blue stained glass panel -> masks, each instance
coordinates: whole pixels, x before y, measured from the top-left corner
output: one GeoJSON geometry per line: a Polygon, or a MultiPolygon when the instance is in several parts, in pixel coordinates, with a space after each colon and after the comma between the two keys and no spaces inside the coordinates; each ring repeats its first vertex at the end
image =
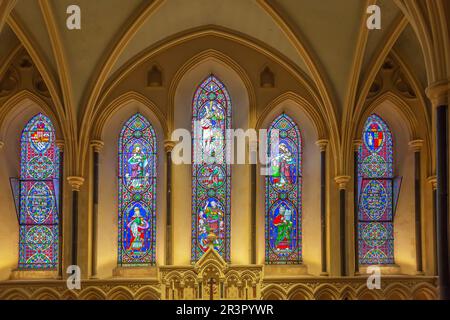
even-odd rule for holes
{"type": "Polygon", "coordinates": [[[273,121],[269,129],[268,136],[268,147],[267,149],[270,166],[270,173],[266,178],[266,190],[265,194],[266,202],[265,206],[266,214],[266,235],[265,258],[267,264],[297,264],[302,262],[302,235],[301,224],[302,196],[301,192],[302,180],[302,166],[301,159],[302,155],[301,136],[297,126],[291,118],[285,114],[282,114],[273,121]],[[277,146],[272,146],[271,143],[275,130],[278,130],[279,141],[277,146]]]}
{"type": "Polygon", "coordinates": [[[376,114],[372,114],[366,121],[363,132],[363,143],[358,153],[358,179],[359,183],[358,216],[358,238],[359,264],[394,264],[394,249],[393,214],[395,206],[394,201],[393,152],[393,147],[392,134],[384,120],[376,114]]]}
{"type": "Polygon", "coordinates": [[[226,129],[231,129],[231,101],[227,90],[223,83],[214,75],[210,75],[199,85],[193,97],[192,110],[193,151],[192,180],[192,246],[191,257],[193,262],[197,261],[209,247],[208,235],[215,234],[214,248],[226,261],[230,261],[230,244],[231,168],[227,161],[229,153],[226,133],[226,129]]]}
{"type": "Polygon", "coordinates": [[[21,154],[20,181],[16,188],[19,195],[18,205],[19,209],[19,269],[56,269],[58,264],[59,244],[59,214],[58,210],[59,178],[59,151],[55,144],[55,131],[50,119],[43,114],[39,113],[30,120],[22,131],[21,140],[21,154]]]}
{"type": "Polygon", "coordinates": [[[154,129],[145,117],[138,112],[130,118],[123,126],[119,139],[119,215],[118,262],[119,266],[143,266],[155,264],[156,244],[156,178],[157,144],[154,129]]]}

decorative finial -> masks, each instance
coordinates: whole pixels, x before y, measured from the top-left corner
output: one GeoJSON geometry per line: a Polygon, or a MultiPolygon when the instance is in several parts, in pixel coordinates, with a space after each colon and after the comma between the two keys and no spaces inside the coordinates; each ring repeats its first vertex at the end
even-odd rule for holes
{"type": "Polygon", "coordinates": [[[209,247],[213,249],[214,247],[214,243],[217,238],[216,234],[212,232],[210,232],[207,237],[209,243],[209,247]]]}

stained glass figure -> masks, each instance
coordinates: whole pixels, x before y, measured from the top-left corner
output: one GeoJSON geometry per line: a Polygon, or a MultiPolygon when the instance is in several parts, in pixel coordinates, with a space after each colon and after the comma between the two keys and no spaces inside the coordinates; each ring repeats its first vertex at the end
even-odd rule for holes
{"type": "Polygon", "coordinates": [[[302,262],[302,242],[301,217],[302,203],[301,199],[302,171],[302,154],[301,135],[295,122],[287,114],[282,114],[273,121],[268,132],[268,157],[270,165],[270,171],[265,183],[265,210],[266,214],[265,231],[266,244],[265,249],[265,259],[267,264],[297,264],[302,262]],[[274,146],[274,136],[278,132],[278,144],[274,146]]]}
{"type": "Polygon", "coordinates": [[[39,113],[30,120],[22,131],[21,140],[21,158],[19,192],[19,223],[20,227],[19,234],[19,269],[56,269],[58,265],[59,239],[58,189],[59,183],[59,151],[55,143],[55,131],[50,119],[43,114],[39,113]]]}
{"type": "Polygon", "coordinates": [[[371,114],[364,125],[363,138],[363,143],[359,150],[358,157],[359,202],[358,211],[358,238],[359,264],[394,264],[394,250],[393,215],[394,209],[393,198],[394,188],[393,165],[393,144],[391,132],[382,118],[375,114],[371,114]]]}
{"type": "Polygon", "coordinates": [[[156,180],[157,146],[156,137],[153,127],[142,114],[136,113],[123,126],[119,139],[119,210],[118,266],[143,266],[155,264],[156,238],[156,180]]]}
{"type": "Polygon", "coordinates": [[[230,257],[230,198],[231,188],[230,184],[231,174],[231,169],[227,159],[229,154],[226,130],[231,128],[231,101],[227,90],[222,82],[213,75],[209,75],[200,85],[195,92],[192,105],[193,115],[192,119],[193,137],[192,196],[192,261],[197,261],[209,247],[208,235],[215,234],[214,248],[227,262],[230,257]]]}

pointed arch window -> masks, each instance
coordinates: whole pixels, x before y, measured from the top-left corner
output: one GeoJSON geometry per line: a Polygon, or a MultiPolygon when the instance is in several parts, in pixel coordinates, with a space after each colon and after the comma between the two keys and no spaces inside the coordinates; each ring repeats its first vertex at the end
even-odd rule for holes
{"type": "Polygon", "coordinates": [[[155,132],[148,120],[142,114],[136,113],[124,125],[121,131],[119,139],[119,205],[118,266],[143,266],[155,264],[156,238],[156,182],[157,144],[155,132]]]}
{"type": "Polygon", "coordinates": [[[19,269],[56,269],[58,265],[59,241],[59,169],[59,151],[55,143],[55,131],[51,120],[43,114],[39,113],[28,122],[22,132],[21,139],[20,179],[17,185],[19,198],[17,202],[19,217],[19,269]]]}
{"type": "Polygon", "coordinates": [[[293,264],[302,262],[302,234],[301,225],[302,195],[301,191],[302,181],[302,141],[298,127],[290,117],[283,113],[273,121],[269,128],[268,137],[268,158],[270,162],[270,174],[266,176],[265,187],[265,210],[266,214],[265,233],[266,242],[265,251],[265,259],[267,264],[293,264]],[[272,146],[275,133],[278,133],[278,146],[272,146]]]}
{"type": "Polygon", "coordinates": [[[385,121],[376,114],[371,114],[364,125],[362,144],[358,153],[358,177],[359,183],[358,198],[358,247],[360,264],[394,264],[394,243],[393,222],[395,207],[399,186],[398,180],[394,179],[393,170],[393,143],[391,131],[385,121]]]}
{"type": "Polygon", "coordinates": [[[223,83],[214,75],[210,75],[199,85],[194,95],[192,106],[193,154],[192,177],[192,261],[197,261],[208,248],[208,235],[215,234],[214,248],[226,261],[230,261],[230,241],[231,169],[227,158],[229,154],[229,145],[226,138],[226,130],[231,128],[231,101],[227,90],[223,83]]]}

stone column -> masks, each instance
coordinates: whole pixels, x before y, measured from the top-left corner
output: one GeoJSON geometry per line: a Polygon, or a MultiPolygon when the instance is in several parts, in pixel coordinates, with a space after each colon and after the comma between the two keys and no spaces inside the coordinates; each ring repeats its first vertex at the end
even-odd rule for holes
{"type": "Polygon", "coordinates": [[[318,147],[319,147],[320,151],[320,210],[321,232],[321,276],[328,276],[327,265],[327,234],[326,199],[326,162],[327,160],[326,153],[328,142],[328,140],[322,139],[315,142],[318,147]]]}
{"type": "Polygon", "coordinates": [[[434,84],[427,88],[426,93],[436,111],[436,165],[437,187],[436,205],[437,227],[438,266],[438,284],[440,295],[440,299],[445,300],[450,300],[450,282],[449,259],[449,253],[448,200],[448,164],[449,160],[448,153],[448,100],[450,89],[450,83],[449,80],[434,84]]]}
{"type": "Polygon", "coordinates": [[[424,275],[423,269],[422,246],[422,234],[421,211],[421,149],[423,145],[423,140],[413,140],[409,142],[410,150],[414,152],[414,180],[415,212],[415,233],[416,255],[416,269],[418,275],[424,275]]]}
{"type": "Polygon", "coordinates": [[[362,145],[362,140],[354,140],[353,145],[354,149],[353,156],[353,167],[354,171],[353,176],[353,184],[354,200],[353,204],[354,204],[353,217],[354,251],[354,273],[359,275],[359,240],[358,233],[359,211],[359,205],[358,182],[358,157],[360,148],[362,145]]]}
{"type": "Polygon", "coordinates": [[[77,265],[78,249],[78,198],[80,189],[84,181],[84,178],[77,176],[68,176],[67,179],[72,189],[72,246],[71,265],[77,265]]]}
{"type": "Polygon", "coordinates": [[[59,151],[59,175],[58,179],[59,187],[59,191],[58,200],[59,204],[58,208],[59,228],[59,241],[58,264],[58,278],[63,278],[63,250],[64,246],[63,237],[63,228],[64,224],[63,208],[64,182],[63,184],[64,176],[64,140],[56,140],[55,143],[59,151]]]}
{"type": "Polygon", "coordinates": [[[351,178],[350,176],[341,175],[334,178],[339,187],[340,199],[340,208],[339,212],[340,220],[340,244],[341,272],[341,276],[347,276],[347,270],[346,239],[346,191],[347,185],[351,178]]]}
{"type": "Polygon", "coordinates": [[[165,140],[164,144],[166,155],[166,164],[167,168],[166,183],[166,232],[165,255],[165,264],[170,266],[173,262],[172,239],[172,232],[173,228],[172,223],[172,151],[175,145],[175,141],[165,140]]]}
{"type": "Polygon", "coordinates": [[[250,190],[251,222],[251,264],[257,264],[256,251],[256,193],[257,179],[258,175],[257,174],[257,166],[258,142],[252,139],[249,143],[249,152],[250,172],[251,186],[250,190]]]}
{"type": "MultiPolygon", "coordinates": [[[[436,215],[437,185],[437,179],[435,175],[434,175],[427,178],[427,181],[431,184],[432,188],[432,202],[433,224],[433,235],[437,235],[437,227],[436,223],[437,223],[436,215]]],[[[438,275],[437,253],[437,245],[436,241],[437,237],[435,236],[433,249],[434,271],[434,275],[438,275]]]]}
{"type": "Polygon", "coordinates": [[[99,156],[102,149],[104,145],[103,141],[99,140],[92,140],[90,144],[92,148],[93,154],[93,206],[92,233],[92,239],[91,274],[91,278],[97,278],[97,267],[98,245],[98,209],[99,187],[99,156]]]}

